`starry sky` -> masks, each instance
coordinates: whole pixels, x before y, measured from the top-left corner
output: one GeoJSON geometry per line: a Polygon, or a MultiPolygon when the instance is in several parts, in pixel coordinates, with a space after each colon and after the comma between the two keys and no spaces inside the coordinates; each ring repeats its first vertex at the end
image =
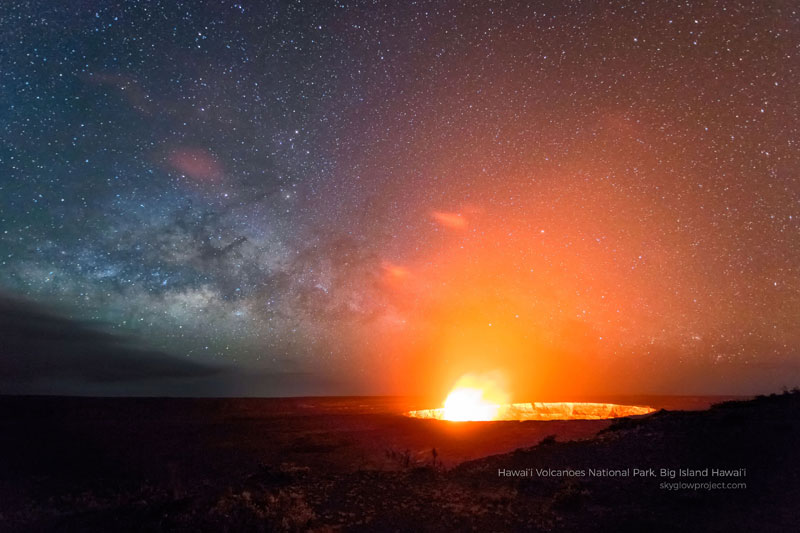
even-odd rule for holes
{"type": "Polygon", "coordinates": [[[443,394],[461,373],[500,370],[509,376],[514,395],[525,398],[596,393],[747,394],[800,385],[800,126],[798,101],[800,21],[796,2],[776,0],[707,1],[371,2],[83,1],[9,0],[0,5],[0,324],[6,342],[0,392],[200,395],[443,394]]]}

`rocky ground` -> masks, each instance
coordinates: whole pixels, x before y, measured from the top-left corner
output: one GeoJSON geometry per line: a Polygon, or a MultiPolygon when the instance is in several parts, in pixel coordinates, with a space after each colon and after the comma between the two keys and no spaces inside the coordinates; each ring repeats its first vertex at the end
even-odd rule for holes
{"type": "MultiPolygon", "coordinates": [[[[662,411],[640,418],[623,419],[604,425],[594,437],[566,441],[549,437],[536,445],[451,466],[443,463],[440,450],[425,455],[385,447],[382,464],[332,468],[327,461],[297,461],[297,455],[279,454],[260,464],[225,459],[216,448],[213,457],[167,462],[166,474],[152,475],[140,468],[127,472],[102,461],[102,453],[93,468],[83,461],[93,454],[67,450],[62,457],[73,464],[58,464],[58,475],[52,474],[54,457],[43,457],[39,470],[21,458],[24,468],[12,466],[20,439],[2,439],[5,465],[0,478],[0,530],[120,531],[604,531],[796,531],[800,517],[800,393],[790,393],[720,404],[704,412],[662,411]],[[659,477],[539,476],[535,470],[624,470],[636,468],[746,469],[746,477],[659,477]],[[746,489],[666,489],[662,483],[746,482],[746,489]],[[530,472],[526,477],[499,476],[498,470],[530,472]],[[201,471],[187,472],[187,464],[204,465],[201,471]]],[[[248,453],[233,437],[228,451],[232,455],[248,453]]],[[[333,446],[331,442],[310,441],[305,446],[333,446]]],[[[101,439],[87,445],[103,449],[101,439]]],[[[202,455],[202,447],[186,453],[202,455]]]]}

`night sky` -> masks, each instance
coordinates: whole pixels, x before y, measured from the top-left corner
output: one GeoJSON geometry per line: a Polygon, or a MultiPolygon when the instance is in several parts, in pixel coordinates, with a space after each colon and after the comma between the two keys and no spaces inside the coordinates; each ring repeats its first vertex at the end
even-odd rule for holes
{"type": "Polygon", "coordinates": [[[589,393],[750,394],[800,384],[800,81],[798,4],[790,1],[502,2],[58,2],[9,0],[0,5],[0,324],[5,346],[0,357],[0,392],[213,395],[370,394],[444,394],[459,374],[499,369],[509,375],[515,396],[528,398],[589,393]]]}

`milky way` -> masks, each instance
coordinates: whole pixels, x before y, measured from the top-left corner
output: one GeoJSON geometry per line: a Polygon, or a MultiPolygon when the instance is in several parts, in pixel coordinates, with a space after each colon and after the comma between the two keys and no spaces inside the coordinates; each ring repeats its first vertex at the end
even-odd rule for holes
{"type": "MultiPolygon", "coordinates": [[[[295,376],[296,385],[278,378],[223,391],[234,394],[441,392],[461,373],[499,368],[511,375],[516,392],[753,392],[795,385],[800,379],[800,199],[798,13],[794,2],[419,2],[122,2],[63,3],[9,1],[0,6],[0,288],[6,297],[24,299],[66,318],[152,352],[253,376],[295,376]]],[[[209,376],[188,393],[219,393],[209,376]]]]}

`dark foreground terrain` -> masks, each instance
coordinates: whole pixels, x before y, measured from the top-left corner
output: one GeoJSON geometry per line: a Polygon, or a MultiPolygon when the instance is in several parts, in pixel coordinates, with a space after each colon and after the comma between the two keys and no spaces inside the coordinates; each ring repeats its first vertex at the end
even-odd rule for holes
{"type": "Polygon", "coordinates": [[[800,516],[800,396],[797,392],[719,404],[706,411],[660,411],[644,418],[607,421],[453,423],[408,419],[395,413],[411,407],[394,400],[246,400],[99,399],[0,397],[0,531],[461,531],[798,531],[800,516]],[[662,475],[661,469],[710,469],[697,475],[662,475]],[[629,476],[592,475],[588,469],[628,471],[629,476]],[[633,469],[653,469],[654,477],[633,476],[633,469]],[[677,489],[673,483],[715,484],[677,489]],[[544,477],[537,469],[562,470],[544,477]]]}

